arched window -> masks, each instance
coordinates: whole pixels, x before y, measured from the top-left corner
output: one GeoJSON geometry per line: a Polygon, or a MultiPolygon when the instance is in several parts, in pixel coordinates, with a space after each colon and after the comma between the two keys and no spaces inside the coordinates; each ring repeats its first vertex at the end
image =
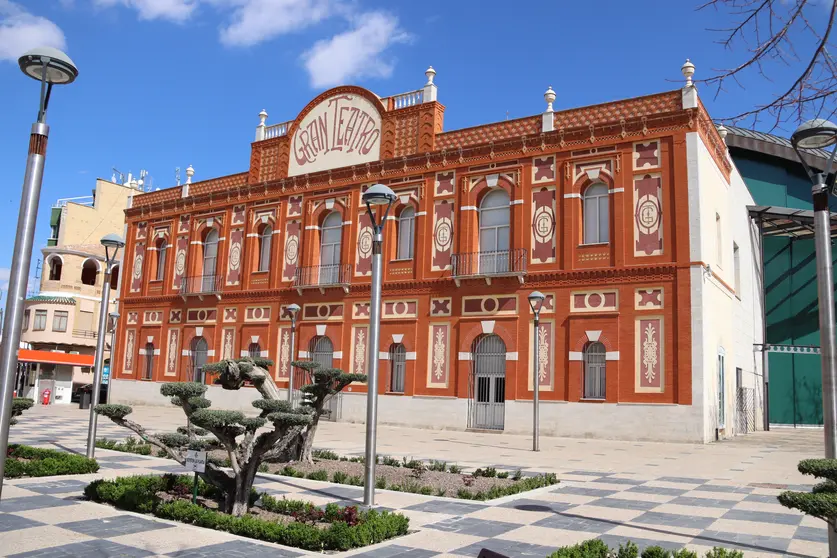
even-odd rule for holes
{"type": "Polygon", "coordinates": [[[153,343],[147,343],[145,346],[145,366],[144,370],[143,379],[148,380],[153,380],[153,365],[154,353],[155,349],[153,343]]]}
{"type": "Polygon", "coordinates": [[[607,186],[602,183],[597,183],[588,187],[583,194],[583,244],[609,243],[609,195],[607,186]]]}
{"type": "Polygon", "coordinates": [[[504,189],[496,189],[485,196],[480,204],[479,213],[479,229],[480,273],[501,273],[509,270],[510,218],[509,195],[504,189]]]}
{"type": "Polygon", "coordinates": [[[404,393],[406,369],[406,350],[403,344],[398,343],[391,346],[389,351],[390,371],[390,377],[389,388],[387,391],[395,393],[404,393]]]}
{"type": "Polygon", "coordinates": [[[120,265],[114,265],[111,270],[110,282],[110,286],[112,290],[116,290],[118,286],[120,265]]]}
{"type": "Polygon", "coordinates": [[[63,265],[61,258],[57,256],[54,256],[49,259],[49,280],[54,281],[59,281],[61,278],[62,269],[63,265]]]}
{"type": "Polygon", "coordinates": [[[212,229],[207,234],[204,241],[202,289],[203,292],[210,292],[215,290],[216,286],[216,272],[218,248],[218,230],[212,229]]]}
{"type": "Polygon", "coordinates": [[[95,285],[96,281],[96,277],[98,272],[98,266],[94,259],[88,259],[83,263],[81,275],[81,280],[83,284],[88,285],[95,285]]]}
{"type": "Polygon", "coordinates": [[[317,336],[312,339],[309,346],[311,358],[312,361],[319,363],[321,369],[333,368],[333,344],[329,337],[325,336],[317,336]]]}
{"type": "Polygon", "coordinates": [[[157,257],[156,280],[161,281],[164,279],[165,271],[167,250],[168,248],[167,242],[163,237],[157,241],[157,257]]]}
{"type": "Polygon", "coordinates": [[[272,228],[268,225],[264,225],[259,235],[259,250],[258,271],[268,271],[270,266],[271,252],[272,228]]]}
{"type": "Polygon", "coordinates": [[[261,348],[259,343],[250,343],[248,350],[248,356],[253,359],[261,357],[261,348]]]}
{"type": "Polygon", "coordinates": [[[398,232],[397,259],[401,260],[408,259],[412,259],[414,254],[414,238],[415,212],[414,208],[408,206],[402,210],[398,220],[398,232]]]}
{"type": "Polygon", "coordinates": [[[585,347],[583,352],[584,374],[584,387],[583,398],[588,399],[605,399],[606,375],[606,351],[604,345],[599,342],[589,342],[585,347]]]}
{"type": "Polygon", "coordinates": [[[342,224],[342,218],[339,212],[335,211],[327,216],[323,222],[321,232],[320,267],[319,284],[336,284],[339,280],[339,273],[341,254],[342,224]]]}
{"type": "Polygon", "coordinates": [[[192,373],[192,381],[202,383],[204,383],[204,375],[203,368],[207,362],[208,354],[208,345],[206,340],[202,337],[194,337],[191,343],[192,373]]]}

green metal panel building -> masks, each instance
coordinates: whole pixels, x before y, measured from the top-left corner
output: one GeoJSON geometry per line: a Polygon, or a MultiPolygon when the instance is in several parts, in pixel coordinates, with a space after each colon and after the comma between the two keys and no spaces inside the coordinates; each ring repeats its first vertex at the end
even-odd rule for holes
{"type": "MultiPolygon", "coordinates": [[[[817,288],[814,241],[811,228],[803,218],[812,208],[811,183],[788,140],[777,136],[728,126],[727,141],[732,158],[760,209],[768,213],[782,212],[784,208],[798,210],[799,220],[792,224],[774,224],[771,234],[764,236],[764,270],[766,342],[768,346],[769,392],[769,419],[771,424],[801,426],[822,424],[822,388],[820,363],[817,288]]],[[[815,168],[822,169],[829,154],[822,150],[811,154],[807,161],[815,168]]],[[[837,199],[832,198],[832,211],[837,210],[837,199]]],[[[750,212],[758,222],[757,211],[750,212]]]]}

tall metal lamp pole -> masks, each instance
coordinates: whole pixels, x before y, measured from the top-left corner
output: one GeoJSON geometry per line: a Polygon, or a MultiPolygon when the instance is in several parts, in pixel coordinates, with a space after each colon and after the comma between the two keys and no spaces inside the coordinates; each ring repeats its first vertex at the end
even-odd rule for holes
{"type": "Polygon", "coordinates": [[[545,295],[538,291],[534,291],[527,297],[534,316],[533,334],[534,340],[533,369],[533,451],[539,451],[539,387],[540,383],[539,372],[539,316],[545,297],[545,295]]]}
{"type": "Polygon", "coordinates": [[[36,123],[32,125],[18,220],[5,312],[5,326],[0,337],[0,496],[1,498],[11,419],[11,412],[23,315],[38,207],[42,182],[49,129],[45,122],[48,105],[53,85],[58,84],[68,84],[74,81],[78,74],[77,68],[69,57],[57,49],[41,47],[29,51],[19,58],[19,66],[25,74],[39,81],[41,85],[39,110],[36,123]]]}
{"type": "MultiPolygon", "coordinates": [[[[811,168],[800,149],[822,149],[837,144],[837,125],[825,119],[815,119],[803,123],[792,135],[791,142],[802,164],[813,183],[812,192],[814,211],[814,219],[821,355],[822,387],[825,445],[825,458],[837,459],[837,402],[834,397],[837,386],[837,342],[835,338],[834,282],[831,243],[831,217],[829,207],[829,195],[834,192],[835,176],[832,172],[837,147],[833,148],[826,168],[821,173],[811,168]]],[[[828,531],[829,556],[837,558],[837,533],[831,526],[828,531]]]]}
{"type": "MultiPolygon", "coordinates": [[[[293,303],[286,308],[290,314],[291,322],[290,355],[290,360],[292,363],[295,359],[295,341],[296,321],[297,315],[301,308],[298,304],[293,303]]],[[[293,366],[290,366],[289,373],[288,396],[288,401],[292,403],[294,384],[294,371],[293,366]]]]}
{"type": "Polygon", "coordinates": [[[102,378],[102,372],[104,357],[104,340],[107,330],[108,311],[110,288],[110,280],[113,267],[117,262],[117,256],[119,249],[124,247],[125,242],[119,235],[111,233],[101,239],[101,244],[105,247],[106,255],[105,269],[100,306],[96,353],[94,361],[94,378],[88,430],[87,449],[86,454],[88,458],[94,458],[97,421],[97,416],[95,409],[99,402],[102,378]]]}
{"type": "Polygon", "coordinates": [[[363,193],[362,198],[366,205],[372,228],[372,267],[370,322],[368,352],[367,404],[366,429],[364,500],[364,506],[374,506],[376,451],[376,440],[379,356],[380,314],[382,302],[382,247],[383,237],[382,232],[389,212],[396,198],[395,194],[388,186],[377,184],[370,187],[363,193]],[[379,214],[377,221],[372,205],[386,206],[379,214]]]}

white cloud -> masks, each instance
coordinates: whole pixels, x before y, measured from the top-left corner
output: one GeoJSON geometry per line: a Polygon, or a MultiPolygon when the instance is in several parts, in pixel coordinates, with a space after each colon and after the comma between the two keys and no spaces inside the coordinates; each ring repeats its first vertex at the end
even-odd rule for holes
{"type": "Polygon", "coordinates": [[[340,4],[332,0],[212,0],[217,6],[228,5],[234,9],[230,23],[221,29],[220,38],[222,43],[229,46],[251,46],[280,35],[300,30],[330,17],[342,11],[340,4]]]}
{"type": "Polygon", "coordinates": [[[190,19],[198,6],[200,0],[94,0],[95,5],[106,8],[120,5],[135,9],[138,14],[140,20],[147,20],[164,19],[178,23],[182,23],[190,19]]]}
{"type": "Polygon", "coordinates": [[[382,53],[392,44],[408,41],[410,36],[400,28],[396,17],[383,12],[369,12],[353,18],[354,27],[350,30],[314,44],[312,48],[301,55],[310,77],[311,87],[320,88],[344,83],[351,79],[366,77],[388,77],[392,74],[393,63],[382,58],[382,53]]]}
{"type": "Polygon", "coordinates": [[[4,60],[15,61],[26,51],[38,46],[49,46],[63,50],[66,49],[66,40],[63,32],[55,23],[43,17],[34,15],[25,10],[22,6],[9,0],[0,0],[0,61],[4,60]]]}

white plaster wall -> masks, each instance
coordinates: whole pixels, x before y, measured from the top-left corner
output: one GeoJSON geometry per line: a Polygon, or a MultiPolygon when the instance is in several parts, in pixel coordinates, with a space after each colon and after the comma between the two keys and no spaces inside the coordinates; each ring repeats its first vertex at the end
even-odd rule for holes
{"type": "MultiPolygon", "coordinates": [[[[170,406],[169,398],[160,395],[160,387],[164,383],[147,381],[111,379],[111,388],[110,403],[132,405],[170,406]]],[[[225,390],[221,387],[212,385],[208,387],[205,397],[212,401],[212,409],[236,410],[257,413],[251,402],[262,397],[255,388],[243,388],[239,390],[225,390]]],[[[286,397],[287,390],[280,390],[280,397],[286,397]]]]}
{"type": "MultiPolygon", "coordinates": [[[[747,211],[747,206],[755,203],[735,168],[728,184],[698,134],[687,134],[687,150],[689,178],[691,261],[707,264],[708,268],[695,264],[692,269],[693,378],[695,402],[702,401],[705,440],[713,440],[718,423],[718,354],[722,348],[725,355],[724,397],[725,403],[725,422],[722,436],[729,437],[736,432],[736,368],[742,368],[742,387],[757,388],[761,383],[761,363],[753,351],[753,343],[761,343],[763,300],[761,287],[758,238],[747,211]],[[739,246],[740,286],[735,293],[735,268],[733,258],[733,242],[739,246]],[[720,254],[718,249],[716,215],[721,217],[720,254]]],[[[755,422],[760,425],[760,411],[755,422]]],[[[762,401],[759,396],[756,401],[759,407],[762,401]]]]}

